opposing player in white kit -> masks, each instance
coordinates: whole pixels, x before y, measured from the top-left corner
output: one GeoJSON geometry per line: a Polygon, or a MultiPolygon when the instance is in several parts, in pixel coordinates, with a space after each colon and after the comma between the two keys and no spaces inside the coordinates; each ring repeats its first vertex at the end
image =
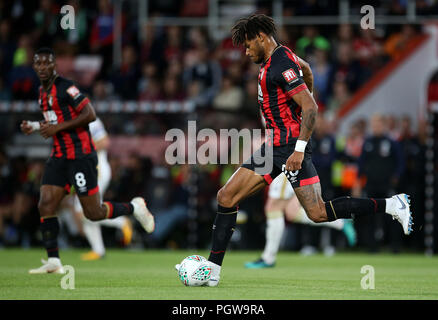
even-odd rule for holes
{"type": "MultiPolygon", "coordinates": [[[[124,245],[128,245],[131,241],[132,237],[132,225],[130,219],[126,216],[121,216],[115,219],[98,221],[94,222],[89,220],[84,217],[81,205],[77,196],[75,196],[75,202],[74,206],[75,214],[80,215],[83,226],[84,233],[91,247],[91,251],[82,255],[81,260],[96,260],[102,258],[105,254],[105,248],[101,231],[101,226],[112,227],[120,229],[123,235],[123,241],[124,245]]],[[[102,198],[111,180],[111,168],[108,161],[107,150],[109,146],[109,138],[107,133],[101,120],[98,118],[89,124],[90,133],[96,148],[98,160],[98,184],[101,196],[102,198]]]]}
{"type": "Polygon", "coordinates": [[[267,268],[275,266],[276,259],[282,237],[285,227],[285,221],[284,217],[286,212],[287,219],[292,222],[312,225],[322,227],[327,227],[343,231],[350,246],[356,245],[356,234],[353,226],[350,220],[346,219],[340,219],[332,222],[320,223],[316,223],[308,218],[303,208],[300,204],[291,185],[288,181],[286,176],[282,173],[278,177],[274,179],[269,187],[269,193],[265,208],[267,223],[265,236],[266,240],[265,247],[260,259],[253,262],[249,262],[245,264],[245,268],[267,268]]]}

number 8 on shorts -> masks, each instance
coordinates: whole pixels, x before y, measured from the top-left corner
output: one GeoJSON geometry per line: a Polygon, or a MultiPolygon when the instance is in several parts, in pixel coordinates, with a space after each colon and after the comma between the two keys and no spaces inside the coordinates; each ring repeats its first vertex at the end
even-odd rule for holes
{"type": "Polygon", "coordinates": [[[86,180],[84,174],[81,172],[79,172],[75,174],[76,185],[80,188],[85,186],[86,184],[86,180]]]}

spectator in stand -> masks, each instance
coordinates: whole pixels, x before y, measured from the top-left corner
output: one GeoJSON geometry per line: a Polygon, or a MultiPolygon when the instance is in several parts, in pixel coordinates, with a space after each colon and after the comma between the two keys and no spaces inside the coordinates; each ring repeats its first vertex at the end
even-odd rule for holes
{"type": "MultiPolygon", "coordinates": [[[[102,68],[105,73],[112,64],[112,47],[114,35],[114,25],[115,23],[114,18],[113,11],[110,0],[98,0],[98,14],[92,23],[92,26],[89,40],[89,44],[91,53],[98,54],[103,56],[104,60],[102,68]]],[[[123,30],[124,20],[122,15],[122,28],[123,30]]]]}
{"type": "Polygon", "coordinates": [[[116,98],[113,94],[114,89],[112,84],[109,82],[102,79],[99,79],[94,83],[92,91],[93,99],[94,102],[108,102],[116,100],[116,98]]]}
{"type": "Polygon", "coordinates": [[[401,56],[408,46],[410,41],[415,37],[416,33],[415,29],[412,25],[404,24],[401,28],[400,32],[391,35],[385,42],[384,47],[385,52],[389,55],[391,59],[396,60],[401,56]]]}
{"type": "Polygon", "coordinates": [[[88,22],[87,11],[81,7],[80,0],[71,0],[67,3],[74,8],[75,18],[75,28],[71,29],[64,29],[63,31],[65,35],[67,42],[75,46],[78,53],[79,52],[88,52],[88,45],[87,41],[88,35],[88,22]]]}
{"type": "Polygon", "coordinates": [[[362,124],[366,124],[365,120],[359,119],[352,123],[349,132],[346,137],[344,145],[338,156],[340,161],[335,169],[338,175],[339,180],[335,182],[341,189],[337,190],[342,194],[349,194],[356,183],[358,174],[358,167],[357,163],[362,151],[363,144],[365,139],[365,130],[362,124]]]}
{"type": "Polygon", "coordinates": [[[334,49],[336,49],[339,43],[347,42],[348,43],[353,42],[354,38],[354,32],[353,27],[351,24],[345,23],[339,25],[337,31],[336,36],[333,42],[334,49]]]}
{"type": "Polygon", "coordinates": [[[23,157],[16,158],[9,161],[5,153],[1,151],[0,156],[1,179],[0,188],[1,193],[0,200],[0,246],[3,239],[6,244],[16,245],[20,244],[25,247],[30,246],[30,238],[37,229],[38,223],[37,205],[38,201],[40,180],[42,176],[43,162],[38,161],[28,164],[26,159],[23,157]],[[32,213],[34,213],[33,217],[35,221],[32,224],[32,213]]]}
{"type": "Polygon", "coordinates": [[[351,96],[349,90],[345,81],[336,81],[333,86],[333,94],[328,100],[326,111],[332,113],[330,114],[335,114],[350,100],[351,96]]]}
{"type": "Polygon", "coordinates": [[[164,208],[154,210],[154,214],[156,223],[156,228],[153,233],[149,237],[148,241],[152,247],[158,247],[166,240],[174,229],[183,227],[188,218],[189,197],[190,177],[190,166],[186,164],[179,166],[173,166],[170,171],[172,181],[169,198],[164,208]]]}
{"type": "Polygon", "coordinates": [[[4,82],[3,78],[0,77],[0,102],[5,101],[10,101],[11,99],[11,94],[9,89],[4,86],[4,82]]]}
{"type": "Polygon", "coordinates": [[[37,205],[39,200],[40,187],[44,166],[44,161],[35,161],[23,167],[22,181],[20,181],[20,185],[15,194],[11,213],[12,215],[11,224],[17,229],[21,246],[27,248],[30,246],[32,239],[35,235],[35,233],[38,229],[38,223],[39,217],[37,209],[37,205]]]}
{"type": "Polygon", "coordinates": [[[186,17],[204,17],[208,16],[209,5],[209,1],[207,0],[184,0],[181,7],[180,15],[186,17]]]}
{"type": "Polygon", "coordinates": [[[244,95],[241,87],[235,85],[232,80],[227,74],[222,79],[222,84],[221,88],[219,92],[215,97],[213,101],[213,106],[216,110],[229,111],[237,112],[242,106],[243,99],[244,95]]]}
{"type": "MultiPolygon", "coordinates": [[[[359,170],[359,178],[352,192],[352,197],[368,196],[372,196],[376,198],[387,198],[390,194],[394,194],[397,189],[400,179],[404,170],[404,158],[399,144],[388,136],[387,128],[384,117],[379,114],[374,114],[371,119],[371,135],[365,139],[360,157],[358,162],[359,170]],[[367,182],[362,186],[364,180],[367,182]]],[[[363,230],[363,239],[370,252],[377,252],[379,248],[379,244],[386,238],[389,242],[394,253],[399,253],[401,246],[403,232],[399,225],[388,215],[369,215],[355,218],[355,224],[359,225],[361,230],[363,230]]]]}
{"type": "Polygon", "coordinates": [[[209,46],[209,42],[208,35],[207,31],[203,28],[199,27],[193,27],[189,29],[188,34],[188,47],[193,49],[208,48],[209,46]]]}
{"type": "Polygon", "coordinates": [[[165,43],[163,53],[165,61],[169,61],[173,59],[181,60],[183,55],[182,44],[182,36],[181,27],[177,26],[169,26],[166,31],[165,43]]]}
{"type": "Polygon", "coordinates": [[[122,53],[122,63],[119,69],[113,72],[111,78],[116,92],[120,97],[121,99],[128,100],[137,100],[138,91],[137,90],[138,86],[137,84],[139,79],[138,68],[136,63],[137,59],[135,48],[131,46],[124,46],[122,53]]]}
{"type": "Polygon", "coordinates": [[[407,1],[401,0],[394,0],[390,1],[387,1],[386,4],[389,16],[390,15],[398,15],[398,16],[402,15],[406,15],[407,3],[407,1]]]}
{"type": "Polygon", "coordinates": [[[147,179],[150,174],[150,163],[136,154],[129,154],[125,164],[123,165],[117,161],[117,158],[112,158],[111,163],[114,175],[106,194],[110,200],[114,197],[124,200],[132,198],[132,194],[144,194],[147,186],[147,179]]]}
{"type": "Polygon", "coordinates": [[[331,41],[332,45],[330,60],[332,61],[336,61],[338,59],[337,56],[339,45],[343,43],[352,44],[354,40],[354,30],[352,25],[350,24],[344,23],[346,24],[341,24],[338,26],[336,34],[331,41]]]}
{"type": "Polygon", "coordinates": [[[327,104],[329,93],[330,88],[329,84],[331,72],[331,65],[328,60],[328,53],[326,50],[316,49],[314,53],[314,58],[310,62],[313,74],[314,84],[314,89],[317,93],[319,99],[323,104],[327,104]]]}
{"type": "Polygon", "coordinates": [[[181,60],[175,59],[170,59],[172,60],[168,61],[168,67],[167,65],[166,75],[176,78],[180,81],[181,81],[182,76],[182,72],[183,66],[182,68],[181,60]]]}
{"type": "Polygon", "coordinates": [[[245,54],[243,46],[239,46],[237,47],[233,45],[231,37],[227,37],[222,40],[218,47],[216,49],[215,54],[215,58],[220,64],[223,70],[225,70],[233,63],[237,63],[241,64],[245,59],[245,54]]]}
{"type": "Polygon", "coordinates": [[[50,46],[53,42],[59,30],[58,25],[59,21],[57,17],[60,11],[58,5],[51,0],[40,0],[40,7],[34,14],[34,20],[36,27],[34,34],[36,42],[39,47],[44,46],[50,46]]]}
{"type": "Polygon", "coordinates": [[[244,85],[244,80],[242,76],[243,71],[243,67],[241,63],[235,62],[231,63],[228,68],[221,70],[226,70],[227,75],[229,78],[233,83],[233,85],[238,86],[242,88],[244,85]]]}
{"type": "Polygon", "coordinates": [[[278,36],[278,40],[282,45],[286,46],[292,50],[293,52],[295,48],[295,44],[291,36],[291,30],[290,30],[285,26],[281,26],[278,31],[277,36],[278,36]]]}
{"type": "Polygon", "coordinates": [[[148,87],[151,81],[151,79],[157,78],[157,65],[152,62],[147,62],[143,64],[142,69],[142,73],[138,83],[138,91],[140,95],[141,96],[147,93],[148,87]]]}
{"type": "Polygon", "coordinates": [[[210,51],[208,38],[205,30],[199,27],[192,27],[186,32],[187,36],[187,40],[184,47],[186,48],[184,55],[184,63],[185,69],[190,68],[195,64],[199,62],[200,58],[200,51],[210,51]]]}
{"type": "Polygon", "coordinates": [[[399,120],[398,117],[392,114],[388,114],[390,115],[386,115],[386,124],[389,137],[394,140],[398,141],[400,136],[399,120]]]}
{"type": "Polygon", "coordinates": [[[199,87],[195,91],[191,91],[192,95],[197,91],[196,96],[193,97],[198,105],[205,107],[210,106],[214,98],[219,90],[222,76],[222,72],[220,66],[216,61],[209,58],[209,50],[205,47],[201,47],[196,50],[194,64],[190,67],[184,70],[183,77],[183,83],[192,87],[192,83],[196,82],[199,87]]]}
{"type": "Polygon", "coordinates": [[[163,49],[164,44],[161,37],[157,36],[158,32],[156,27],[148,22],[147,24],[143,26],[142,31],[143,34],[140,46],[140,61],[143,66],[146,63],[151,63],[155,64],[157,68],[164,68],[166,61],[164,60],[163,49]]]}
{"type": "Polygon", "coordinates": [[[312,26],[306,26],[303,31],[303,36],[297,40],[296,45],[296,54],[306,60],[309,60],[309,56],[313,55],[315,49],[328,50],[330,49],[330,43],[325,37],[320,35],[316,27],[312,26]]]}
{"type": "Polygon", "coordinates": [[[258,82],[257,77],[252,77],[245,82],[243,103],[242,104],[242,112],[250,119],[252,119],[258,123],[260,123],[260,127],[262,127],[260,120],[261,118],[259,109],[258,98],[258,82]]]}
{"type": "MultiPolygon", "coordinates": [[[[407,194],[411,195],[412,212],[416,213],[416,224],[421,225],[424,218],[422,213],[424,213],[425,195],[425,166],[420,164],[426,163],[425,154],[425,146],[421,140],[420,136],[413,132],[412,127],[411,116],[406,115],[401,118],[401,124],[399,140],[404,157],[405,165],[405,169],[399,181],[398,190],[407,194]]],[[[420,239],[424,236],[421,233],[413,234],[420,240],[416,243],[423,243],[420,239]]],[[[420,128],[427,128],[426,124],[423,126],[419,123],[420,128]]],[[[422,248],[421,244],[418,248],[422,248]]]]}
{"type": "Polygon", "coordinates": [[[258,79],[259,74],[260,70],[260,66],[256,64],[252,63],[251,63],[244,74],[244,78],[243,76],[245,82],[249,80],[258,79]]]}
{"type": "Polygon", "coordinates": [[[330,199],[334,197],[334,192],[331,185],[332,165],[336,158],[336,154],[335,139],[333,135],[333,126],[328,116],[321,113],[318,113],[317,122],[313,136],[312,135],[313,145],[312,160],[320,178],[323,199],[330,199]]]}
{"type": "Polygon", "coordinates": [[[141,101],[147,101],[152,102],[161,100],[163,97],[162,92],[161,83],[158,78],[154,77],[149,79],[147,87],[144,91],[140,92],[139,99],[141,101]]]}
{"type": "Polygon", "coordinates": [[[6,81],[8,75],[12,67],[13,63],[13,56],[17,46],[15,42],[12,38],[11,29],[11,25],[9,20],[0,21],[0,77],[6,81]]]}
{"type": "Polygon", "coordinates": [[[299,15],[312,15],[314,16],[326,14],[335,14],[336,12],[336,4],[335,6],[333,2],[320,1],[314,0],[305,0],[299,2],[299,5],[295,5],[296,9],[296,14],[299,15]]]}
{"type": "Polygon", "coordinates": [[[162,91],[163,100],[168,101],[183,101],[185,97],[184,93],[181,89],[180,83],[175,77],[171,76],[166,76],[163,81],[163,93],[162,91]]]}
{"type": "MultiPolygon", "coordinates": [[[[404,115],[401,120],[401,127],[399,139],[399,142],[405,158],[405,170],[400,179],[399,189],[415,197],[415,196],[421,188],[422,182],[424,176],[423,172],[425,168],[418,163],[424,163],[423,147],[417,135],[414,134],[412,130],[412,125],[410,116],[404,115]]],[[[414,204],[417,201],[413,200],[414,204]]]]}
{"type": "Polygon", "coordinates": [[[353,43],[353,47],[356,57],[360,63],[362,67],[370,69],[372,71],[376,71],[380,69],[384,63],[383,48],[379,38],[377,38],[375,29],[364,29],[360,28],[360,37],[354,39],[353,43]]]}
{"type": "Polygon", "coordinates": [[[353,162],[357,161],[361,154],[364,140],[365,138],[365,133],[363,129],[363,125],[360,123],[365,123],[365,120],[360,119],[351,124],[350,131],[346,139],[344,152],[353,162]]]}
{"type": "Polygon", "coordinates": [[[10,73],[9,79],[9,86],[11,89],[13,99],[22,100],[32,100],[37,98],[38,94],[39,81],[32,67],[32,63],[33,51],[30,44],[30,38],[26,35],[22,35],[19,39],[18,47],[14,54],[13,61],[13,67],[10,73]]]}
{"type": "MultiPolygon", "coordinates": [[[[330,80],[329,84],[332,85],[339,81],[346,83],[350,92],[354,92],[362,85],[364,81],[367,76],[365,70],[361,68],[360,64],[353,56],[353,52],[352,44],[348,42],[342,42],[338,44],[337,53],[337,58],[334,63],[330,77],[330,80]]],[[[334,90],[330,87],[330,91],[334,90]]]]}
{"type": "Polygon", "coordinates": [[[5,221],[11,210],[11,205],[13,201],[14,191],[12,187],[16,178],[12,169],[11,162],[6,153],[3,149],[0,149],[0,248],[2,248],[4,243],[5,227],[5,221]]]}

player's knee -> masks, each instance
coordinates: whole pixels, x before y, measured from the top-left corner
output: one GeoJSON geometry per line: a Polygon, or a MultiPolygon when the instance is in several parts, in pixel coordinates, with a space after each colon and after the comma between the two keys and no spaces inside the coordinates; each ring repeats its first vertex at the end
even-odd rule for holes
{"type": "Polygon", "coordinates": [[[232,195],[224,188],[222,188],[218,191],[217,196],[217,201],[220,206],[227,208],[231,208],[236,206],[237,204],[233,199],[232,195]]]}
{"type": "Polygon", "coordinates": [[[49,195],[42,195],[39,200],[38,207],[39,212],[41,217],[49,216],[53,216],[56,210],[56,204],[54,204],[54,198],[49,195]]]}
{"type": "Polygon", "coordinates": [[[106,217],[103,217],[101,212],[100,208],[96,208],[89,206],[87,206],[83,208],[84,215],[88,220],[93,221],[98,221],[103,219],[106,217]]]}
{"type": "Polygon", "coordinates": [[[306,210],[307,216],[308,214],[309,219],[316,223],[327,222],[327,217],[324,211],[319,209],[321,208],[311,208],[313,209],[306,210]]]}

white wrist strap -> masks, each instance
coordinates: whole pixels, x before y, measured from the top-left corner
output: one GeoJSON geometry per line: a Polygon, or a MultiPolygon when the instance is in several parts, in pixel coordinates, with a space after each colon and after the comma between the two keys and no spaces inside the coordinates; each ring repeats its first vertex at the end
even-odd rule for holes
{"type": "Polygon", "coordinates": [[[37,121],[29,121],[28,124],[32,127],[33,131],[37,131],[40,130],[40,123],[37,121]]]}
{"type": "Polygon", "coordinates": [[[307,144],[307,141],[299,140],[297,140],[295,147],[295,151],[300,152],[304,152],[307,144]]]}

